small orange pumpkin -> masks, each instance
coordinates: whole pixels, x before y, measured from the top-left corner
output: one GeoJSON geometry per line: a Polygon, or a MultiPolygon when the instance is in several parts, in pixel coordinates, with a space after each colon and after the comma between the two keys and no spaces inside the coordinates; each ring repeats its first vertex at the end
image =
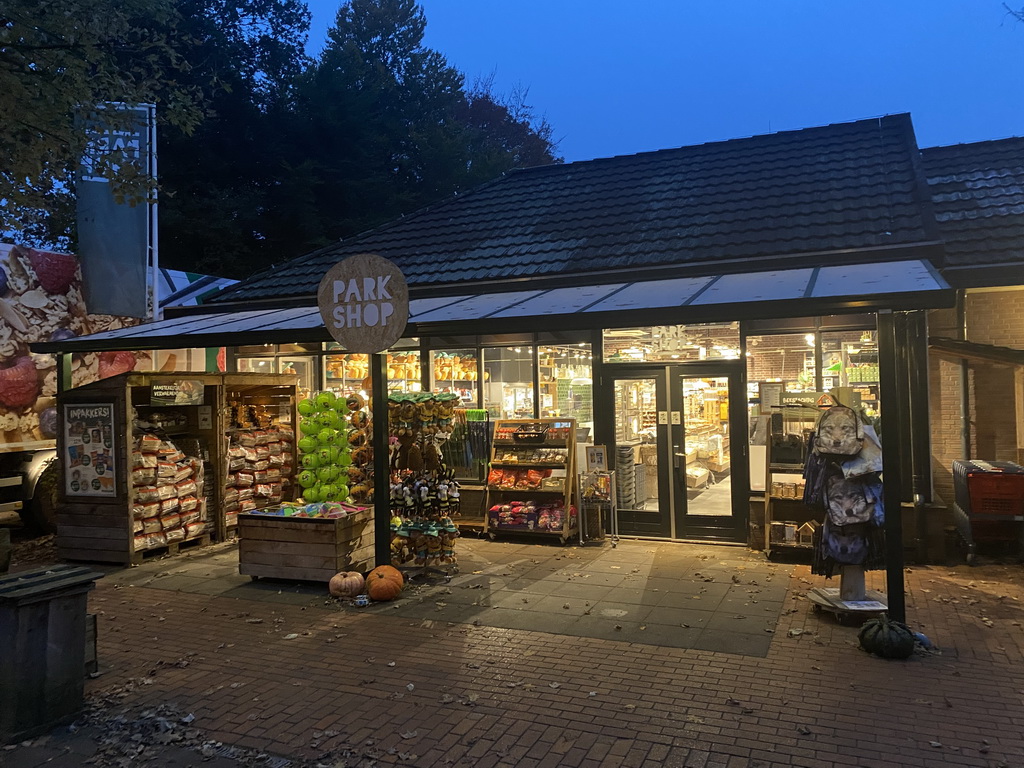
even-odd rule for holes
{"type": "Polygon", "coordinates": [[[363,576],[357,572],[340,572],[331,578],[329,584],[329,592],[332,596],[337,597],[354,598],[363,592],[365,581],[363,576]]]}
{"type": "Polygon", "coordinates": [[[389,565],[383,565],[375,568],[367,575],[366,580],[367,594],[375,601],[390,601],[398,597],[402,590],[404,583],[404,578],[399,570],[389,565]]]}

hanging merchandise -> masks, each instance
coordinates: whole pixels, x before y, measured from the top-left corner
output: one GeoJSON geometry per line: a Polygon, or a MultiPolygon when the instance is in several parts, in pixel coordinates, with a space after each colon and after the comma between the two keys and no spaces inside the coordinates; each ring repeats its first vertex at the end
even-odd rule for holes
{"type": "Polygon", "coordinates": [[[452,519],[459,514],[460,496],[454,470],[449,470],[443,459],[443,448],[453,431],[458,396],[452,393],[411,393],[393,392],[388,396],[391,481],[391,544],[392,566],[438,569],[449,573],[456,568],[455,540],[460,534],[452,519]]]}
{"type": "Polygon", "coordinates": [[[804,499],[807,504],[821,511],[824,523],[815,535],[812,572],[830,578],[842,566],[861,566],[865,570],[884,570],[884,508],[881,477],[881,449],[873,428],[864,424],[854,409],[836,405],[826,410],[819,419],[815,432],[810,441],[814,449],[809,453],[804,470],[805,486],[804,499]]]}

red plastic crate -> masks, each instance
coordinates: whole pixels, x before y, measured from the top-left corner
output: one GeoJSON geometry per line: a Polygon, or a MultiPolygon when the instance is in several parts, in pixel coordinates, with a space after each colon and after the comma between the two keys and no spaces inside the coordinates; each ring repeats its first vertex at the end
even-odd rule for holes
{"type": "Polygon", "coordinates": [[[1017,516],[1024,515],[1024,474],[994,473],[976,474],[972,473],[968,477],[967,483],[970,496],[970,516],[994,515],[1017,516]]]}

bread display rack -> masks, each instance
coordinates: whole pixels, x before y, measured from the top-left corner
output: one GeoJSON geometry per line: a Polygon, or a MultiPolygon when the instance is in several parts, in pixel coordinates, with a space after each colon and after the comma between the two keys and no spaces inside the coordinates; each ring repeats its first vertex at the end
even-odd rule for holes
{"type": "Polygon", "coordinates": [[[578,498],[576,460],[576,420],[569,418],[518,419],[494,421],[491,458],[488,472],[485,529],[491,539],[505,533],[556,537],[564,544],[577,530],[578,498]]]}
{"type": "Polygon", "coordinates": [[[228,538],[240,512],[282,498],[292,488],[296,381],[295,375],[185,372],[128,372],[63,392],[58,401],[58,455],[65,459],[56,513],[58,556],[70,560],[135,564],[152,555],[175,554],[181,549],[228,538]],[[278,442],[274,478],[260,465],[250,473],[248,459],[232,454],[239,435],[264,432],[268,440],[253,449],[255,462],[261,449],[270,453],[268,429],[273,431],[278,442]],[[245,474],[244,493],[231,480],[245,474]]]}

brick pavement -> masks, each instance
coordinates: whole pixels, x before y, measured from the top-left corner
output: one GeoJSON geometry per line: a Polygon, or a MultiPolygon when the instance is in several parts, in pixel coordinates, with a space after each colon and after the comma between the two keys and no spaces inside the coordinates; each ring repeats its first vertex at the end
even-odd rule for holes
{"type": "MultiPolygon", "coordinates": [[[[856,631],[812,610],[804,590],[824,582],[803,567],[793,569],[786,601],[766,658],[475,625],[333,609],[319,600],[301,605],[119,585],[111,577],[100,581],[89,602],[99,617],[99,654],[105,674],[87,685],[92,696],[115,695],[121,706],[139,709],[169,702],[196,716],[195,725],[225,744],[262,749],[297,760],[325,759],[326,765],[499,766],[684,766],[688,768],[967,766],[1024,766],[1024,675],[1020,567],[987,566],[976,568],[913,568],[908,571],[908,616],[944,650],[899,663],[868,656],[856,647],[856,631]]],[[[869,576],[880,587],[883,574],[869,576]]]]}

